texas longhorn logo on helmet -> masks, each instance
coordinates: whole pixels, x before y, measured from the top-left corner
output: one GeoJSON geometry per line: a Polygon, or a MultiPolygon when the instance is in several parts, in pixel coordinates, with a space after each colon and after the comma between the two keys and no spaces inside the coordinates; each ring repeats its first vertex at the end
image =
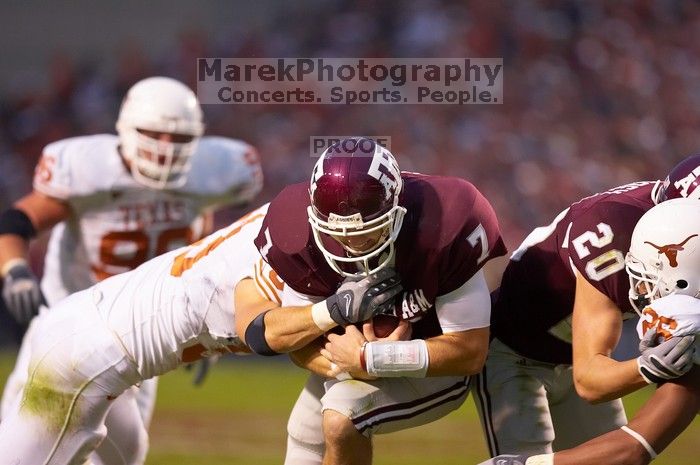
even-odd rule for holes
{"type": "Polygon", "coordinates": [[[690,239],[698,236],[698,234],[695,234],[688,237],[679,244],[673,244],[658,246],[652,242],[646,241],[644,243],[656,248],[659,254],[664,254],[669,261],[670,266],[674,268],[678,266],[677,256],[678,252],[684,250],[684,246],[690,239]]]}

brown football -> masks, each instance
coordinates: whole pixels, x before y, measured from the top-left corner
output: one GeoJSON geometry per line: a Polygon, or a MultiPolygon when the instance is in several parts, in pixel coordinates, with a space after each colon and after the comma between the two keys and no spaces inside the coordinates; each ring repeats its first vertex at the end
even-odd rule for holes
{"type": "Polygon", "coordinates": [[[378,338],[383,338],[388,336],[399,325],[400,319],[392,315],[377,315],[372,319],[375,336],[378,338]]]}

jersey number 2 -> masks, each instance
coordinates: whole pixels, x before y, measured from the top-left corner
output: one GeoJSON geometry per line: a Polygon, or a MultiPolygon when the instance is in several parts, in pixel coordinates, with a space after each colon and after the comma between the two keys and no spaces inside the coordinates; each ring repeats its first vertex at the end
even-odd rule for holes
{"type": "MultiPolygon", "coordinates": [[[[625,265],[624,255],[618,250],[614,249],[605,252],[588,261],[585,267],[586,273],[591,280],[599,281],[623,269],[625,265]]],[[[600,249],[607,246],[613,241],[614,235],[611,227],[608,224],[600,222],[597,226],[598,233],[591,231],[587,231],[575,238],[571,242],[579,258],[584,259],[590,255],[591,251],[588,245],[600,249]]]]}

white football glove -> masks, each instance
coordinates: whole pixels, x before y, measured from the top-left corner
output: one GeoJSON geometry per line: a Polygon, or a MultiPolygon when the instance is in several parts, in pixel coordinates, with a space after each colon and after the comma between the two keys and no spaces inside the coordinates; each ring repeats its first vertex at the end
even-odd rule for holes
{"type": "Polygon", "coordinates": [[[6,270],[5,270],[2,293],[7,309],[18,323],[25,325],[37,314],[41,305],[46,305],[46,302],[41,292],[37,278],[24,260],[18,260],[6,270]]]}
{"type": "Polygon", "coordinates": [[[638,370],[640,374],[648,384],[659,383],[682,376],[692,368],[695,346],[695,335],[674,336],[664,342],[658,343],[658,335],[655,330],[649,329],[640,342],[639,347],[641,355],[637,358],[638,370]]]}

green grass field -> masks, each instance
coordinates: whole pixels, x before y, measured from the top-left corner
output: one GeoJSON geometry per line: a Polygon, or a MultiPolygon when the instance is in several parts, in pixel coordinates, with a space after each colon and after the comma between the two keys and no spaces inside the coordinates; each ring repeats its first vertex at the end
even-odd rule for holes
{"type": "MultiPolygon", "coordinates": [[[[282,361],[257,361],[247,357],[221,362],[214,368],[203,386],[194,388],[190,382],[191,374],[181,369],[162,377],[156,410],[151,430],[151,447],[146,465],[255,465],[282,464],[286,439],[285,426],[287,416],[305,380],[305,372],[282,361]]],[[[377,436],[375,442],[375,465],[416,465],[420,464],[461,465],[473,465],[486,458],[487,454],[479,424],[472,401],[468,399],[460,410],[439,421],[426,426],[384,436],[377,436]]],[[[700,431],[700,422],[696,421],[654,463],[658,465],[686,465],[697,464],[697,442],[700,431]]],[[[648,391],[637,394],[626,399],[629,412],[633,412],[649,395],[648,391]]],[[[0,374],[4,379],[12,363],[11,354],[0,357],[0,374]]]]}

